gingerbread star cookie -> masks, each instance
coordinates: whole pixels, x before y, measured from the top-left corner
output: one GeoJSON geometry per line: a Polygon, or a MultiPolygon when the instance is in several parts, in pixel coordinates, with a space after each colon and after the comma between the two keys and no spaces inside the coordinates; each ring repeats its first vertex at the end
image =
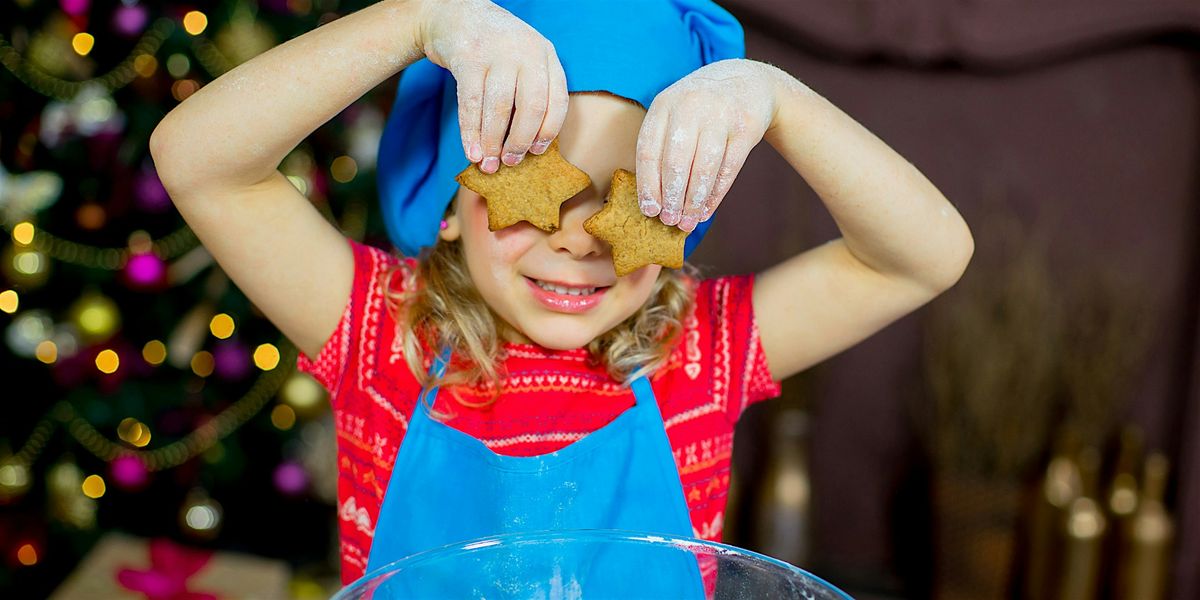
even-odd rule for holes
{"type": "Polygon", "coordinates": [[[558,229],[561,204],[589,186],[592,182],[587,174],[567,161],[558,151],[558,140],[554,139],[544,154],[538,155],[530,153],[516,167],[503,165],[493,174],[482,173],[473,163],[455,177],[457,182],[485,197],[488,211],[489,230],[496,231],[525,220],[542,230],[552,232],[558,229]]]}
{"type": "Polygon", "coordinates": [[[650,264],[657,264],[671,268],[681,268],[683,264],[684,246],[688,233],[676,227],[664,224],[659,218],[647,217],[641,213],[637,199],[635,174],[619,168],[613,175],[610,191],[603,208],[584,222],[584,228],[589,234],[610,244],[614,266],[617,276],[624,276],[650,264]]]}

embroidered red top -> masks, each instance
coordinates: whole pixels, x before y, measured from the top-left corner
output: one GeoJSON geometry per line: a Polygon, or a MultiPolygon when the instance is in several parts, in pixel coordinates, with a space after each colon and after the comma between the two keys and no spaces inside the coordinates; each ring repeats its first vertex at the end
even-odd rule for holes
{"type": "MultiPolygon", "coordinates": [[[[330,390],[338,446],[338,511],[341,541],[342,581],[348,583],[363,575],[385,489],[420,388],[404,360],[397,324],[384,302],[385,273],[393,266],[403,271],[389,283],[397,291],[413,282],[416,262],[349,239],[355,262],[353,290],[336,329],[313,360],[300,353],[296,365],[330,390]]],[[[685,332],[666,365],[651,377],[690,512],[695,537],[719,542],[728,486],[734,425],[748,404],[779,395],[779,384],[770,378],[751,304],[752,276],[733,276],[698,281],[694,308],[685,321],[685,332]]],[[[554,351],[531,345],[507,343],[500,399],[483,409],[469,408],[452,401],[438,403],[439,410],[455,413],[446,423],[477,438],[497,453],[520,457],[556,451],[606,424],[636,402],[630,389],[611,379],[601,367],[588,364],[586,350],[554,351]]],[[[472,405],[491,395],[486,390],[455,388],[472,405]]]]}

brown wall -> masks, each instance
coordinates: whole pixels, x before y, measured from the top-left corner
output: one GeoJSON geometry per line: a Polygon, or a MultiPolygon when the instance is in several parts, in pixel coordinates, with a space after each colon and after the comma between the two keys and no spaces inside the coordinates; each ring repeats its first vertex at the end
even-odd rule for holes
{"type": "MultiPolygon", "coordinates": [[[[1181,508],[1200,506],[1200,233],[1200,2],[1054,2],[1032,5],[980,0],[970,4],[927,0],[906,3],[736,0],[723,2],[747,27],[748,57],[779,65],[845,110],[920,168],[975,226],[998,205],[1053,233],[1050,257],[1056,272],[1065,277],[1082,271],[1117,270],[1143,283],[1152,336],[1145,368],[1128,400],[1127,418],[1145,428],[1149,445],[1167,450],[1183,468],[1174,502],[1182,527],[1174,598],[1200,598],[1200,517],[1181,508]]],[[[920,589],[929,547],[919,528],[905,525],[927,519],[907,496],[922,485],[918,476],[923,463],[906,405],[920,392],[920,311],[814,370],[812,449],[816,554],[812,565],[872,587],[920,589]]],[[[717,272],[757,270],[838,234],[832,221],[808,186],[764,143],[752,155],[695,261],[717,272]]],[[[756,451],[738,448],[738,470],[753,472],[756,451]]]]}

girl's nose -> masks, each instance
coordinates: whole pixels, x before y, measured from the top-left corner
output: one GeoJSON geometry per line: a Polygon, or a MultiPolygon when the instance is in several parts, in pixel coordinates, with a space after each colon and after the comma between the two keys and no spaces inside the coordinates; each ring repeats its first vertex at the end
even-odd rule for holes
{"type": "Polygon", "coordinates": [[[600,210],[603,200],[599,198],[589,198],[587,194],[582,194],[569,200],[562,205],[560,216],[560,228],[548,236],[548,241],[555,251],[562,251],[570,253],[573,258],[580,259],[601,254],[606,250],[603,242],[587,233],[583,226],[585,220],[600,210]]]}

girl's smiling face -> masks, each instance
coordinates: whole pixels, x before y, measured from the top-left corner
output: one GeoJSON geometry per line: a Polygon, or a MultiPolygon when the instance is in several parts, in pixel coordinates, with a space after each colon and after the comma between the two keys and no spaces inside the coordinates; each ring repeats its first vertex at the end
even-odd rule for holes
{"type": "Polygon", "coordinates": [[[602,92],[571,93],[568,113],[558,140],[563,157],[588,174],[593,184],[562,205],[559,230],[549,234],[525,222],[494,232],[488,230],[486,201],[476,193],[462,186],[455,197],[456,209],[442,235],[446,239],[460,239],[470,275],[481,296],[507,326],[500,332],[507,341],[530,342],[554,350],[581,348],[634,314],[648,299],[662,267],[654,264],[619,279],[615,274],[609,246],[584,231],[582,222],[600,210],[614,171],[620,167],[634,172],[636,141],[646,111],[634,103],[602,92]]]}

